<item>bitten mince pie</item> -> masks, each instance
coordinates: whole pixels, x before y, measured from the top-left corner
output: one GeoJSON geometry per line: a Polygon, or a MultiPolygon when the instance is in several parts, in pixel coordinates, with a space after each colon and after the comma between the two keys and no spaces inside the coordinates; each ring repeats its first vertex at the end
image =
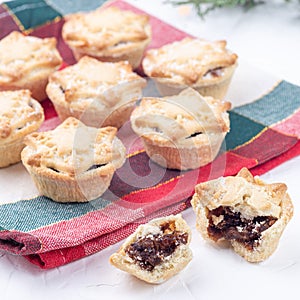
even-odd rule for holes
{"type": "Polygon", "coordinates": [[[132,129],[141,137],[145,147],[146,152],[151,159],[160,165],[167,168],[183,170],[190,169],[194,169],[212,162],[218,153],[225,136],[230,128],[229,117],[227,111],[231,107],[230,103],[215,99],[211,97],[203,97],[196,91],[189,87],[178,95],[160,98],[146,97],[142,99],[140,105],[134,110],[131,116],[132,129]]]}
{"type": "Polygon", "coordinates": [[[85,202],[96,198],[102,195],[109,186],[114,173],[116,169],[122,166],[125,160],[125,149],[121,141],[116,137],[117,129],[114,127],[95,128],[86,126],[75,118],[70,117],[55,129],[51,131],[35,133],[27,136],[25,140],[26,146],[21,153],[22,161],[24,165],[30,174],[40,193],[58,202],[85,202]]]}
{"type": "Polygon", "coordinates": [[[116,7],[101,7],[96,10],[86,13],[79,13],[67,16],[66,22],[63,27],[62,34],[63,38],[73,52],[76,59],[78,60],[83,56],[87,55],[98,59],[102,61],[108,61],[112,62],[128,60],[134,70],[139,66],[146,46],[150,43],[151,37],[151,27],[149,23],[149,18],[147,15],[137,14],[127,10],[122,10],[116,7]]]}
{"type": "Polygon", "coordinates": [[[71,116],[80,120],[87,125],[95,127],[113,126],[119,128],[128,120],[136,102],[142,95],[142,89],[146,84],[146,80],[133,72],[131,67],[128,62],[102,62],[90,57],[85,56],[76,64],[68,67],[51,75],[47,87],[47,93],[62,121],[71,116]]]}
{"type": "Polygon", "coordinates": [[[10,165],[21,161],[21,152],[25,145],[23,141],[25,136],[39,129],[44,120],[44,112],[39,102],[33,99],[29,90],[18,90],[16,91],[4,91],[0,92],[0,167],[6,167],[10,165]]]}
{"type": "Polygon", "coordinates": [[[139,226],[133,234],[129,236],[119,250],[110,257],[110,263],[116,267],[135,276],[140,279],[149,283],[159,284],[183,270],[192,259],[192,253],[189,247],[191,239],[191,230],[184,220],[180,215],[169,215],[171,216],[154,219],[148,223],[139,226]]]}
{"type": "Polygon", "coordinates": [[[162,96],[174,95],[188,87],[192,87],[204,96],[211,96],[219,99],[223,99],[229,86],[232,76],[237,65],[237,55],[233,53],[226,48],[226,41],[209,41],[187,37],[182,40],[165,45],[157,49],[152,49],[147,52],[142,64],[145,73],[154,80],[159,91],[162,96]]]}
{"type": "Polygon", "coordinates": [[[235,252],[250,262],[258,262],[267,259],[276,249],[283,231],[293,215],[293,206],[290,198],[287,192],[287,186],[282,183],[267,184],[257,177],[253,177],[251,173],[245,167],[235,176],[222,177],[208,182],[198,184],[195,189],[195,193],[191,202],[197,217],[197,227],[203,237],[207,240],[218,242],[226,240],[230,242],[235,252]]]}
{"type": "Polygon", "coordinates": [[[43,39],[31,36],[24,36],[21,32],[14,31],[0,41],[0,91],[10,90],[29,89],[32,93],[32,97],[37,100],[40,101],[47,97],[45,90],[48,80],[49,75],[60,67],[62,59],[56,48],[56,38],[45,38],[43,39]]]}

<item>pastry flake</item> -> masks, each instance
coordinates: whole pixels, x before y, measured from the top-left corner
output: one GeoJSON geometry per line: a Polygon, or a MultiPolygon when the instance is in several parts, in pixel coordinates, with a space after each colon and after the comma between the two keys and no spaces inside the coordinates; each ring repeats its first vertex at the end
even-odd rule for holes
{"type": "Polygon", "coordinates": [[[290,198],[287,192],[287,186],[282,183],[266,184],[257,177],[253,177],[251,173],[244,167],[236,176],[222,177],[218,179],[198,184],[195,189],[195,193],[191,202],[197,217],[197,227],[203,237],[208,240],[216,242],[224,240],[229,241],[236,252],[250,262],[258,262],[267,259],[276,249],[281,235],[283,231],[293,214],[293,206],[290,198]]]}

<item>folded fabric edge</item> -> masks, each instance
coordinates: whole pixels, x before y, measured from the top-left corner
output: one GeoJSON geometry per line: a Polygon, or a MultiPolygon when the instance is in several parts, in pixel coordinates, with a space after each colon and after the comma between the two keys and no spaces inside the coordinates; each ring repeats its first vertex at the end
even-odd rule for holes
{"type": "Polygon", "coordinates": [[[42,248],[42,245],[39,239],[33,235],[29,233],[19,232],[21,231],[15,231],[3,230],[1,231],[0,232],[0,249],[10,253],[15,254],[21,255],[23,254],[34,253],[38,251],[42,248]]]}
{"type": "Polygon", "coordinates": [[[85,243],[78,245],[74,247],[65,248],[37,254],[23,255],[23,257],[33,264],[38,266],[42,269],[50,269],[64,265],[72,262],[84,257],[89,256],[102,250],[128,237],[140,225],[146,223],[152,219],[168,215],[181,213],[184,210],[190,206],[190,197],[189,199],[185,199],[181,202],[176,204],[160,210],[146,217],[140,219],[128,224],[123,227],[111,232],[106,234],[87,241],[85,243]]]}

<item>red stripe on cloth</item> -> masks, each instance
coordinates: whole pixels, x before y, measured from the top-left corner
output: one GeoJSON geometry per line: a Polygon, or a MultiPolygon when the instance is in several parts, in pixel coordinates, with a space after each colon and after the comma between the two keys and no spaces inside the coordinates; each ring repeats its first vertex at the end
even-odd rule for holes
{"type": "Polygon", "coordinates": [[[34,253],[41,250],[42,246],[40,240],[39,242],[38,238],[31,234],[26,233],[17,231],[10,231],[4,230],[6,231],[0,231],[0,243],[1,249],[9,252],[15,254],[19,254],[23,255],[31,253],[34,253]]]}
{"type": "Polygon", "coordinates": [[[143,210],[140,206],[136,206],[136,209],[132,208],[132,209],[125,208],[117,204],[112,204],[105,208],[89,213],[83,216],[66,221],[63,221],[31,231],[30,234],[38,238],[43,246],[41,250],[36,252],[37,253],[46,252],[57,249],[77,246],[87,241],[109,233],[119,229],[136,220],[145,216],[143,210]]]}
{"type": "Polygon", "coordinates": [[[147,203],[151,206],[156,206],[161,200],[163,203],[170,204],[179,199],[189,198],[194,192],[194,188],[197,183],[217,178],[225,174],[230,175],[235,174],[244,166],[251,168],[257,165],[257,160],[246,158],[231,152],[227,152],[220,155],[211,163],[198,169],[193,170],[181,173],[180,176],[151,188],[138,190],[121,198],[124,200],[131,203],[139,203],[143,204],[147,203]]]}
{"type": "Polygon", "coordinates": [[[177,214],[181,212],[190,206],[190,202],[184,200],[183,202],[164,209],[144,218],[139,219],[136,222],[130,223],[116,230],[87,241],[79,245],[72,247],[61,249],[51,251],[37,254],[28,255],[24,256],[27,260],[43,269],[49,269],[54,268],[93,254],[102,250],[113,244],[117,243],[127,237],[136,230],[137,227],[141,224],[147,223],[149,221],[154,218],[161,217],[166,215],[177,214]]]}
{"type": "Polygon", "coordinates": [[[49,99],[45,99],[45,100],[41,102],[41,104],[44,110],[45,120],[47,120],[57,117],[57,114],[53,104],[49,99]]]}
{"type": "Polygon", "coordinates": [[[13,31],[20,31],[20,29],[13,19],[10,14],[5,8],[3,5],[0,5],[1,24],[5,24],[5,26],[2,25],[0,31],[0,39],[1,39],[13,31]]]}
{"type": "Polygon", "coordinates": [[[41,126],[39,130],[40,132],[41,130],[41,132],[55,129],[60,123],[61,125],[61,120],[57,117],[53,117],[55,118],[46,119],[41,126]]]}
{"type": "Polygon", "coordinates": [[[296,145],[284,153],[270,160],[263,164],[259,165],[251,170],[251,173],[254,175],[261,175],[269,171],[283,163],[299,155],[300,155],[300,141],[298,141],[296,145]]]}
{"type": "Polygon", "coordinates": [[[70,48],[67,46],[62,37],[61,32],[64,23],[64,19],[61,19],[61,20],[44,25],[37,28],[31,33],[31,35],[42,38],[49,37],[56,37],[57,41],[57,47],[65,63],[70,64],[74,64],[76,61],[70,48]]]}
{"type": "Polygon", "coordinates": [[[284,135],[279,132],[269,128],[263,132],[252,141],[243,146],[238,148],[232,152],[245,157],[253,158],[257,159],[258,163],[261,164],[285,152],[296,144],[298,141],[297,137],[284,135]]]}
{"type": "Polygon", "coordinates": [[[276,130],[284,134],[294,135],[300,138],[300,125],[299,127],[300,121],[300,110],[298,110],[292,115],[286,119],[273,126],[272,125],[272,129],[276,130]]]}

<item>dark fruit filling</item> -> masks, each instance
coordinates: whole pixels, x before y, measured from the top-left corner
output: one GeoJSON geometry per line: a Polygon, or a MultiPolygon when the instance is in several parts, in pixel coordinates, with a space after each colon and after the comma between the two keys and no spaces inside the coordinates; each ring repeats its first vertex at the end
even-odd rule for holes
{"type": "Polygon", "coordinates": [[[219,68],[217,68],[210,70],[209,71],[205,73],[203,77],[207,77],[209,76],[213,78],[219,77],[223,75],[223,68],[221,67],[219,68]]]}
{"type": "Polygon", "coordinates": [[[176,230],[171,232],[170,228],[167,224],[161,225],[161,229],[163,233],[155,234],[147,234],[146,236],[140,237],[137,241],[133,243],[126,249],[126,253],[143,269],[148,271],[152,271],[156,266],[163,262],[165,258],[173,254],[177,247],[182,244],[187,244],[188,238],[188,234],[176,230]]]}
{"type": "Polygon", "coordinates": [[[100,168],[106,165],[107,164],[94,164],[96,165],[91,165],[93,166],[89,167],[87,171],[96,170],[94,169],[100,168]]]}
{"type": "Polygon", "coordinates": [[[65,93],[65,89],[61,86],[59,86],[59,90],[60,89],[62,93],[65,93]]]}
{"type": "Polygon", "coordinates": [[[203,133],[201,132],[196,132],[187,137],[185,138],[187,139],[195,137],[203,133]]]}
{"type": "Polygon", "coordinates": [[[270,227],[275,223],[277,219],[273,217],[269,216],[258,216],[252,219],[246,219],[242,217],[240,212],[234,212],[228,207],[221,206],[209,212],[207,216],[209,220],[208,234],[210,238],[216,241],[223,237],[227,240],[235,240],[241,243],[243,243],[248,250],[253,250],[259,243],[262,232],[266,230],[270,227]],[[220,218],[220,223],[219,221],[217,225],[213,220],[214,216],[220,218]]]}
{"type": "Polygon", "coordinates": [[[52,170],[53,172],[60,173],[60,171],[52,167],[48,167],[48,169],[52,170]]]}

